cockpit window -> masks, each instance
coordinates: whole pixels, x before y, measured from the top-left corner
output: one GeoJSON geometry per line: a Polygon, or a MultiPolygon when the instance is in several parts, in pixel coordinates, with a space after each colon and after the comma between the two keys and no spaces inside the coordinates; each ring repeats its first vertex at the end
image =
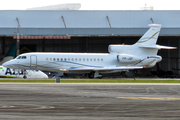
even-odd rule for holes
{"type": "Polygon", "coordinates": [[[16,58],[18,59],[26,59],[26,56],[20,56],[18,57],[16,58]]]}
{"type": "Polygon", "coordinates": [[[16,59],[21,59],[21,56],[20,56],[16,59]]]}
{"type": "Polygon", "coordinates": [[[26,56],[22,56],[21,60],[22,59],[26,59],[26,56]]]}

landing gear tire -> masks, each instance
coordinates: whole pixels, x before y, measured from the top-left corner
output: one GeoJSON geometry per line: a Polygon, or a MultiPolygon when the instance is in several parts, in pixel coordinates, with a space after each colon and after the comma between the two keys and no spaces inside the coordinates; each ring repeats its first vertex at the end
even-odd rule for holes
{"type": "Polygon", "coordinates": [[[102,79],[103,77],[102,75],[101,77],[97,77],[98,79],[102,79]]]}
{"type": "Polygon", "coordinates": [[[28,76],[23,76],[24,79],[28,78],[26,77],[28,76]]]}
{"type": "Polygon", "coordinates": [[[27,72],[28,71],[24,70],[24,74],[23,78],[26,79],[27,78],[26,74],[27,76],[27,72]]]}
{"type": "Polygon", "coordinates": [[[88,77],[91,79],[95,78],[94,77],[94,73],[90,73],[89,75],[88,73],[88,77]]]}

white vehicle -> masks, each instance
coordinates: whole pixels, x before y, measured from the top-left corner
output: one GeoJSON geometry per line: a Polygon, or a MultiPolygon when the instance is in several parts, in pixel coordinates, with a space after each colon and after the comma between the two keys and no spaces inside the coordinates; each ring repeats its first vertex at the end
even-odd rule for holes
{"type": "Polygon", "coordinates": [[[55,53],[41,52],[37,52],[22,54],[18,56],[13,60],[11,60],[3,64],[3,66],[8,67],[15,69],[31,70],[35,70],[50,71],[59,73],[58,77],[63,76],[63,73],[83,73],[88,74],[89,78],[95,78],[93,77],[101,78],[103,73],[112,73],[131,70],[133,69],[137,69],[148,68],[153,67],[156,63],[161,61],[162,57],[157,55],[158,50],[163,48],[166,49],[175,49],[175,47],[169,47],[157,45],[156,44],[161,27],[161,25],[157,24],[149,24],[150,28],[135,44],[131,45],[109,45],[109,53],[104,54],[102,53],[55,53]]]}
{"type": "Polygon", "coordinates": [[[48,78],[48,76],[44,73],[39,70],[26,70],[26,74],[23,70],[19,70],[17,69],[15,70],[1,66],[0,67],[0,78],[22,78],[27,79],[25,78],[36,79],[41,79],[48,78]]]}

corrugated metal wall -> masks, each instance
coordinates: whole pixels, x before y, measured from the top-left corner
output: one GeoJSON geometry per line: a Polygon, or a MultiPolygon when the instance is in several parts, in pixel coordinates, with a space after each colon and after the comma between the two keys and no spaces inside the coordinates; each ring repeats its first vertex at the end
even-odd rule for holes
{"type": "Polygon", "coordinates": [[[144,31],[149,28],[148,24],[152,24],[151,17],[156,24],[162,24],[162,30],[160,35],[175,35],[180,36],[180,11],[146,11],[142,10],[136,11],[30,11],[24,10],[26,11],[0,11],[0,35],[17,35],[13,32],[17,30],[17,25],[18,27],[17,18],[18,18],[20,25],[20,34],[27,35],[69,35],[76,36],[97,35],[101,35],[105,36],[114,35],[140,35],[144,34],[144,31]]]}

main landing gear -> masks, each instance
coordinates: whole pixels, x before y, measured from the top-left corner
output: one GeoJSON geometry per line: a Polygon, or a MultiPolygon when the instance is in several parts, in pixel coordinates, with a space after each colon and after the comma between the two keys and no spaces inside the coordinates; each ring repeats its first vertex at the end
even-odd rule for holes
{"type": "Polygon", "coordinates": [[[96,72],[92,72],[88,74],[88,76],[90,79],[97,78],[102,79],[103,78],[102,74],[101,76],[97,70],[96,72]]]}

